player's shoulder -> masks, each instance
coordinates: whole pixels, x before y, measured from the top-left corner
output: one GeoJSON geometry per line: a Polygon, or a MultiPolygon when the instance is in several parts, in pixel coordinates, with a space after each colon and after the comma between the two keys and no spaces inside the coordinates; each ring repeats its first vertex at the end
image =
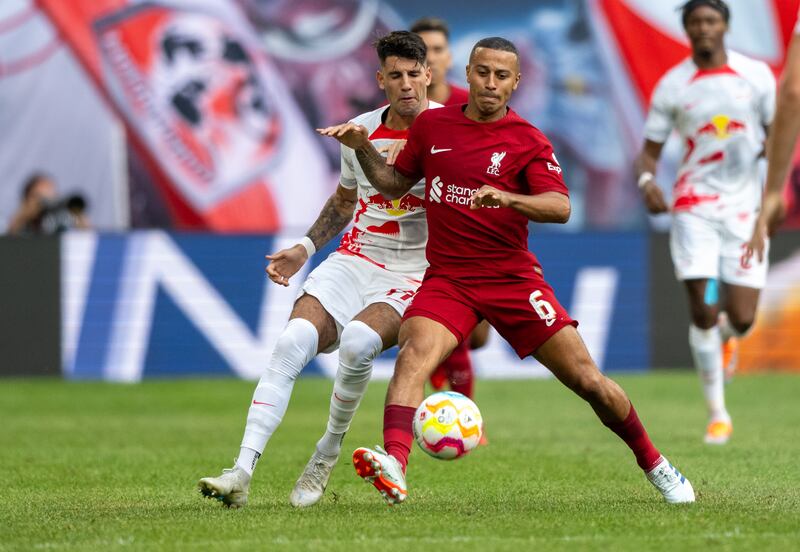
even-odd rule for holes
{"type": "Polygon", "coordinates": [[[691,81],[697,69],[691,57],[687,57],[666,71],[659,80],[656,86],[655,93],[661,92],[668,93],[674,89],[683,87],[691,81]]]}
{"type": "Polygon", "coordinates": [[[506,133],[508,137],[506,139],[510,142],[518,142],[524,149],[537,151],[541,148],[546,147],[552,147],[551,143],[547,135],[532,123],[518,114],[513,109],[509,108],[506,123],[506,133]]]}
{"type": "Polygon", "coordinates": [[[371,111],[360,114],[353,118],[349,121],[365,127],[371,132],[378,128],[382,122],[383,114],[389,107],[387,104],[371,111]]]}
{"type": "Polygon", "coordinates": [[[768,64],[763,61],[749,57],[733,50],[727,50],[728,62],[728,66],[739,75],[743,78],[757,85],[763,83],[764,79],[769,79],[774,80],[774,75],[768,64]]]}

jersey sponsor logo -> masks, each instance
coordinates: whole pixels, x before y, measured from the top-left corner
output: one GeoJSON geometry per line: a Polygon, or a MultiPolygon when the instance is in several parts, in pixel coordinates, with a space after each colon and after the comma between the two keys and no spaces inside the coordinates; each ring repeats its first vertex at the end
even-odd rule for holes
{"type": "Polygon", "coordinates": [[[549,171],[555,172],[560,175],[562,173],[562,169],[554,153],[553,152],[552,157],[555,164],[548,162],[547,163],[547,167],[549,171]]]}
{"type": "Polygon", "coordinates": [[[441,203],[442,190],[443,184],[440,177],[436,176],[432,181],[429,193],[429,201],[441,203]]]}
{"type": "Polygon", "coordinates": [[[496,176],[499,176],[500,172],[500,165],[502,161],[506,155],[506,152],[494,152],[491,156],[491,163],[486,172],[489,174],[496,176]]]}
{"type": "Polygon", "coordinates": [[[747,126],[745,122],[730,118],[728,115],[714,115],[709,122],[699,128],[696,133],[697,136],[703,136],[708,135],[714,137],[719,140],[724,140],[729,138],[733,135],[747,131],[747,126]]]}
{"type": "Polygon", "coordinates": [[[430,152],[433,155],[438,153],[452,151],[452,148],[440,148],[438,149],[434,146],[432,146],[430,152]]]}

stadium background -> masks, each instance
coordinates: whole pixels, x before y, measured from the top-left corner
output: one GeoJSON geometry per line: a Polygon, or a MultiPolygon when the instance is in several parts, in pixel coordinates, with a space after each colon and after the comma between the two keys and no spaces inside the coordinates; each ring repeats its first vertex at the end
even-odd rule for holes
{"type": "MultiPolygon", "coordinates": [[[[0,110],[0,226],[5,227],[17,204],[22,182],[34,170],[52,173],[62,193],[78,192],[87,198],[96,232],[72,232],[52,238],[0,238],[2,374],[63,374],[70,378],[133,381],[152,376],[227,375],[256,378],[266,363],[274,339],[284,323],[297,290],[269,286],[263,276],[263,255],[301,236],[337,183],[337,145],[314,136],[313,128],[339,122],[381,103],[382,95],[374,85],[374,37],[423,15],[438,15],[451,22],[454,57],[453,81],[462,84],[467,53],[477,37],[495,34],[509,37],[521,48],[524,80],[511,105],[551,136],[572,192],[574,217],[566,227],[533,227],[531,242],[559,296],[577,320],[592,353],[605,370],[630,371],[690,365],[683,293],[672,274],[665,237],[669,218],[645,216],[630,168],[639,147],[647,99],[659,76],[687,53],[674,1],[625,0],[510,2],[488,13],[479,2],[301,0],[182,0],[138,2],[130,0],[6,0],[0,4],[0,105],[14,107],[0,110]]],[[[799,369],[800,254],[796,192],[800,185],[800,171],[795,170],[788,188],[790,215],[773,248],[773,267],[756,328],[743,349],[742,369],[799,369]]],[[[798,0],[734,1],[729,46],[763,60],[779,72],[797,12],[798,0]]],[[[480,377],[522,377],[544,374],[533,362],[520,363],[498,338],[475,356],[480,377]]],[[[680,147],[673,141],[659,179],[668,189],[680,147]]],[[[322,355],[306,372],[330,375],[335,368],[335,357],[322,355]]],[[[385,377],[391,369],[392,352],[379,361],[375,374],[385,377]]]]}

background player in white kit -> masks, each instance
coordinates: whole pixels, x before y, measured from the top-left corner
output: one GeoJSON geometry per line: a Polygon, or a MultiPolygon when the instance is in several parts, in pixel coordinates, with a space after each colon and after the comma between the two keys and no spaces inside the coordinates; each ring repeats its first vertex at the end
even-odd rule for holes
{"type": "Polygon", "coordinates": [[[672,212],[671,253],[678,279],[684,281],[688,293],[692,322],[689,333],[689,342],[696,367],[699,371],[709,412],[705,443],[724,444],[732,434],[732,424],[724,401],[723,344],[747,332],[754,322],[758,298],[766,279],[767,263],[758,261],[744,262],[742,255],[753,230],[761,197],[761,186],[757,162],[763,154],[764,140],[774,113],[775,91],[774,75],[766,64],[725,49],[724,38],[730,17],[729,7],[721,0],[691,0],[682,6],[683,24],[692,46],[692,55],[666,73],[655,88],[645,128],[645,144],[637,162],[638,182],[650,213],[672,212]],[[684,155],[674,188],[672,207],[668,207],[654,176],[663,145],[674,128],[684,143],[684,155]],[[722,282],[722,293],[718,294],[718,281],[722,282]]]}
{"type": "MultiPolygon", "coordinates": [[[[314,252],[343,230],[352,220],[353,228],[343,236],[339,248],[310,273],[295,304],[288,323],[277,343],[271,360],[254,393],[239,454],[232,469],[223,471],[222,476],[203,478],[197,483],[203,495],[216,498],[232,508],[246,505],[251,475],[268,441],[284,416],[295,380],[304,366],[317,354],[339,348],[339,363],[331,399],[327,429],[289,497],[293,506],[310,506],[320,500],[340,451],[342,441],[369,382],[374,358],[396,343],[402,314],[414,295],[426,269],[425,248],[427,240],[423,182],[418,183],[402,199],[386,200],[367,181],[350,148],[342,146],[341,179],[338,187],[301,243],[270,256],[267,272],[272,281],[284,286],[314,252]]],[[[359,116],[352,121],[369,129],[371,140],[379,150],[405,137],[415,117],[430,106],[425,92],[430,80],[425,44],[417,34],[398,30],[376,41],[376,49],[382,65],[376,76],[380,87],[385,90],[389,105],[359,116]]]]}

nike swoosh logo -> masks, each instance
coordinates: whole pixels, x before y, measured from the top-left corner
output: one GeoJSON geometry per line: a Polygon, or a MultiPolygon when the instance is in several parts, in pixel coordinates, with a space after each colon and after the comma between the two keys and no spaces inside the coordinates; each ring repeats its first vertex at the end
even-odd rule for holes
{"type": "Polygon", "coordinates": [[[350,403],[355,402],[355,399],[351,400],[346,400],[339,397],[337,393],[334,392],[334,397],[341,402],[346,403],[350,403]]]}
{"type": "Polygon", "coordinates": [[[452,151],[452,148],[444,148],[436,149],[435,146],[432,146],[430,151],[432,155],[433,154],[434,154],[442,152],[452,151]]]}
{"type": "Polygon", "coordinates": [[[254,400],[253,399],[252,404],[257,405],[262,405],[272,407],[276,406],[275,405],[267,403],[254,400]]]}

